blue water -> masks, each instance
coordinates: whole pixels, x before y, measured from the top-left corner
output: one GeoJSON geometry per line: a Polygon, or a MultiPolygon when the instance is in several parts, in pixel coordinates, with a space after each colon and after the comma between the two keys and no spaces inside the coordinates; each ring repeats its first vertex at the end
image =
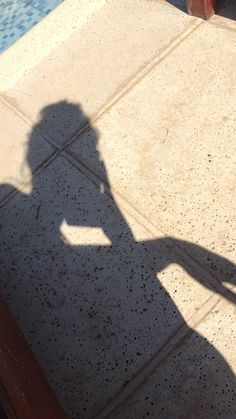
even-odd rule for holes
{"type": "Polygon", "coordinates": [[[5,50],[24,34],[40,21],[44,17],[60,4],[64,0],[0,0],[0,54],[5,50]]]}

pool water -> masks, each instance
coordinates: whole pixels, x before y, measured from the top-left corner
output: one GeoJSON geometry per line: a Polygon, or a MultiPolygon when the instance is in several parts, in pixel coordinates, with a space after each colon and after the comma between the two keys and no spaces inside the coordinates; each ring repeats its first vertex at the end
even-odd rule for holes
{"type": "Polygon", "coordinates": [[[0,54],[4,51],[18,39],[35,25],[61,3],[64,0],[0,0],[0,54]]]}

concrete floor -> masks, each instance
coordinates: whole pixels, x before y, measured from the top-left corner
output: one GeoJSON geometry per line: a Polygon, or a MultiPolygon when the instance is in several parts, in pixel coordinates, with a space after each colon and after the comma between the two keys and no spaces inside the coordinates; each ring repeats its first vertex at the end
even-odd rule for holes
{"type": "Polygon", "coordinates": [[[233,2],[223,2],[220,14],[207,22],[187,16],[180,1],[114,0],[67,0],[10,48],[0,56],[0,143],[1,291],[32,348],[69,418],[224,418],[236,418],[236,309],[236,242],[236,143],[235,139],[236,33],[236,8],[233,2]]]}

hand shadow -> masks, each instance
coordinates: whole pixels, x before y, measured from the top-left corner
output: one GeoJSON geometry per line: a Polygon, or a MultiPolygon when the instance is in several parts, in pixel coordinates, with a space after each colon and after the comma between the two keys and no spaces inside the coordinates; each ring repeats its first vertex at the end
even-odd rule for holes
{"type": "MultiPolygon", "coordinates": [[[[196,281],[235,304],[235,294],[223,285],[235,286],[235,266],[229,261],[195,244],[169,237],[154,240],[136,241],[126,219],[117,205],[110,189],[106,168],[99,151],[99,135],[90,124],[83,137],[86,141],[81,141],[81,153],[82,169],[90,159],[94,166],[99,168],[100,181],[94,186],[83,173],[72,165],[65,154],[56,158],[49,166],[33,177],[31,194],[27,195],[19,191],[1,210],[1,290],[22,328],[46,374],[70,417],[89,418],[98,413],[134,376],[168,341],[180,327],[186,326],[185,340],[180,342],[159,368],[154,417],[167,418],[203,417],[214,418],[218,417],[231,418],[235,407],[235,376],[221,354],[203,337],[187,325],[180,311],[156,274],[174,264],[180,265],[196,281]],[[74,235],[80,239],[80,232],[87,228],[99,229],[110,244],[98,244],[90,242],[74,245],[74,235]],[[196,260],[206,261],[209,266],[209,272],[196,268],[198,262],[188,263],[195,256],[196,260]],[[78,231],[65,238],[62,231],[62,225],[77,227],[78,231]],[[178,364],[172,361],[178,354],[178,364]],[[103,190],[109,190],[109,197],[103,190]]],[[[43,108],[38,124],[33,129],[29,139],[27,162],[32,169],[34,158],[33,151],[39,132],[66,109],[66,113],[88,121],[79,105],[63,102],[43,108]]]]}

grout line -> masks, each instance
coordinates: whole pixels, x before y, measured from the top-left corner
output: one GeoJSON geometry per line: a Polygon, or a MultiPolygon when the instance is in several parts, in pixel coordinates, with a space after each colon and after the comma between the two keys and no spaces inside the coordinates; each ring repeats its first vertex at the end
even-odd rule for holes
{"type": "Polygon", "coordinates": [[[77,131],[64,145],[64,149],[73,143],[77,138],[83,132],[92,124],[96,122],[107,112],[116,104],[134,87],[141,81],[156,67],[167,57],[185,41],[189,36],[191,34],[198,29],[198,27],[205,23],[201,20],[200,23],[197,18],[194,21],[194,25],[192,21],[190,26],[171,40],[169,44],[162,49],[149,63],[145,63],[142,67],[140,67],[137,73],[124,82],[123,86],[120,86],[117,92],[114,93],[95,115],[90,117],[89,122],[77,131]]]}
{"type": "Polygon", "coordinates": [[[229,31],[235,33],[236,31],[236,25],[235,28],[226,24],[224,21],[221,21],[217,19],[211,20],[211,18],[208,22],[210,25],[226,31],[229,31]]]}
{"type": "MultiPolygon", "coordinates": [[[[45,136],[45,133],[38,129],[38,131],[42,138],[59,151],[54,158],[55,158],[64,150],[70,145],[93,123],[97,121],[108,111],[128,92],[136,85],[153,69],[160,63],[175,49],[193,32],[203,23],[196,18],[190,23],[189,27],[172,39],[168,45],[163,47],[163,48],[150,62],[143,65],[134,76],[133,76],[120,87],[118,92],[116,92],[100,110],[95,116],[90,118],[89,122],[77,131],[62,147],[50,137],[45,136]]],[[[8,108],[32,128],[33,128],[34,122],[29,118],[19,109],[12,104],[7,98],[7,94],[0,92],[0,101],[8,108]]],[[[2,206],[17,193],[17,190],[13,190],[0,204],[2,206]]],[[[34,175],[37,175],[41,167],[39,167],[32,175],[31,179],[33,179],[34,175]]],[[[27,181],[17,189],[22,190],[29,181],[27,181]]]]}
{"type": "Polygon", "coordinates": [[[24,191],[24,188],[31,182],[34,177],[41,173],[42,170],[49,165],[59,156],[61,152],[57,150],[55,150],[47,159],[42,162],[32,174],[32,176],[23,183],[19,184],[17,188],[15,188],[0,201],[0,208],[1,208],[5,205],[15,196],[20,192],[24,191]]]}
{"type": "MultiPolygon", "coordinates": [[[[131,76],[121,84],[118,89],[107,101],[96,114],[91,116],[88,123],[83,126],[68,139],[62,147],[50,137],[47,137],[40,129],[40,135],[52,145],[59,149],[64,149],[76,140],[79,135],[87,129],[92,123],[96,122],[108,111],[128,92],[159,64],[167,57],[171,54],[172,51],[182,44],[189,35],[195,31],[198,27],[204,23],[197,18],[195,18],[190,23],[188,27],[170,41],[169,44],[164,46],[150,62],[146,63],[138,69],[136,74],[131,76]]],[[[20,110],[12,104],[10,100],[8,100],[7,93],[0,92],[0,99],[5,106],[6,106],[16,114],[33,129],[35,123],[20,110]]]]}
{"type": "Polygon", "coordinates": [[[133,392],[137,390],[137,389],[150,375],[171,353],[174,349],[178,347],[191,333],[194,333],[194,328],[196,328],[201,321],[211,312],[218,303],[220,299],[217,295],[213,295],[208,299],[206,300],[202,306],[197,312],[192,315],[187,324],[185,323],[165,342],[156,355],[140,370],[137,373],[129,382],[124,389],[120,390],[114,398],[99,414],[94,417],[97,419],[104,419],[109,417],[127,398],[131,396],[133,392]]]}
{"type": "Polygon", "coordinates": [[[41,137],[45,140],[51,145],[57,149],[61,149],[60,148],[56,142],[50,137],[47,137],[44,132],[39,129],[35,127],[35,123],[28,117],[19,109],[13,106],[10,101],[7,100],[7,96],[0,92],[0,100],[2,103],[4,105],[10,110],[14,113],[22,120],[31,128],[37,131],[41,137]]]}
{"type": "Polygon", "coordinates": [[[19,117],[31,127],[32,127],[33,122],[20,110],[12,105],[11,101],[7,100],[7,95],[0,91],[0,101],[9,109],[19,117]]]}
{"type": "MultiPolygon", "coordinates": [[[[191,22],[190,26],[171,40],[169,44],[162,49],[150,62],[145,64],[139,69],[137,73],[124,83],[124,85],[119,88],[119,91],[114,94],[100,110],[97,114],[90,118],[88,123],[83,126],[62,146],[54,141],[53,138],[46,136],[45,133],[38,129],[40,136],[51,145],[58,150],[51,162],[60,155],[59,154],[75,141],[78,137],[80,135],[94,123],[96,122],[108,111],[128,92],[136,85],[150,72],[169,55],[175,49],[193,32],[204,22],[200,21],[196,18],[191,22]]],[[[7,95],[0,91],[0,101],[10,110],[14,113],[33,129],[35,123],[20,110],[16,107],[7,99],[7,95]]],[[[4,205],[18,192],[15,189],[6,196],[0,203],[0,207],[4,205]]],[[[40,172],[47,160],[43,164],[36,169],[32,174],[31,180],[40,172]]],[[[29,180],[18,186],[19,191],[24,189],[24,187],[28,184],[29,180]]]]}
{"type": "Polygon", "coordinates": [[[218,281],[211,272],[210,272],[196,259],[175,242],[175,238],[172,239],[165,231],[155,225],[132,204],[115,189],[111,187],[91,169],[87,167],[85,163],[79,160],[77,156],[74,156],[72,152],[68,150],[64,150],[62,154],[69,162],[79,170],[94,184],[99,188],[102,181],[104,188],[104,193],[116,202],[119,202],[119,208],[125,210],[134,220],[151,234],[155,238],[161,234],[166,240],[166,243],[170,245],[178,256],[182,260],[195,272],[203,276],[211,286],[213,290],[218,292],[226,301],[232,301],[232,295],[231,291],[225,288],[222,289],[218,281]]]}

